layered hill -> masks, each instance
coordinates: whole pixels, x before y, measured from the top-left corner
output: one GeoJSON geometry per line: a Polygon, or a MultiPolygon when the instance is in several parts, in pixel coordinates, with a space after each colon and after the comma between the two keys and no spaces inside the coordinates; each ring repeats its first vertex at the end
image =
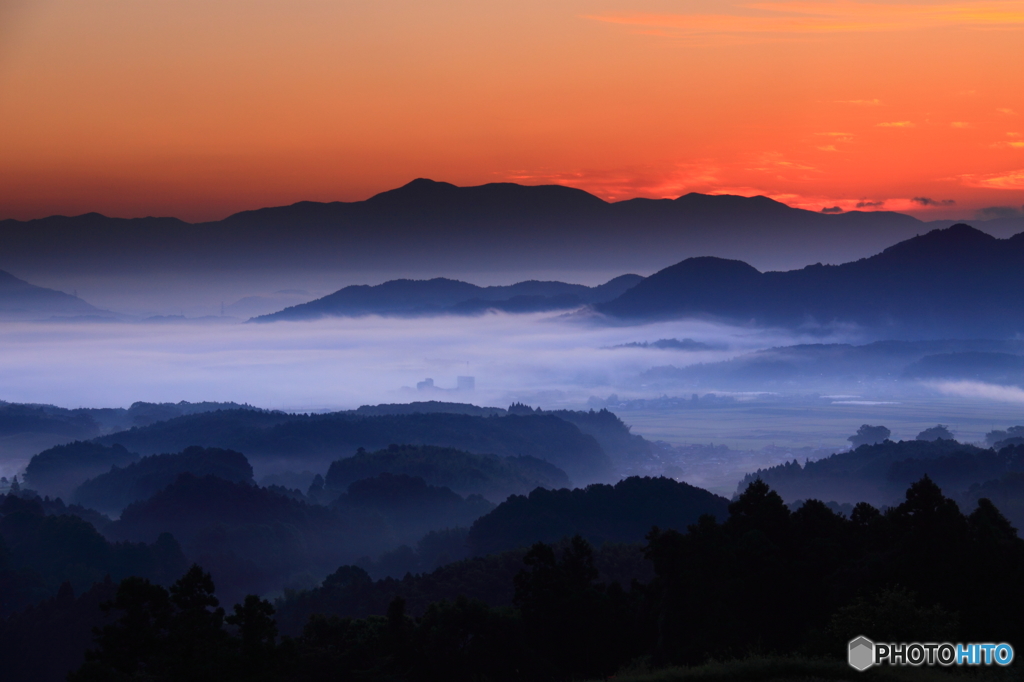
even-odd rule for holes
{"type": "Polygon", "coordinates": [[[117,219],[93,213],[75,217],[58,216],[28,221],[0,220],[0,268],[21,267],[23,272],[48,271],[117,273],[274,271],[447,273],[550,271],[650,271],[687,256],[711,255],[746,260],[761,268],[793,268],[812,262],[841,262],[867,256],[925,229],[914,217],[888,212],[826,214],[793,208],[764,197],[688,194],[675,199],[634,199],[611,204],[581,190],[558,186],[523,186],[504,182],[469,188],[421,179],[362,201],[322,203],[310,202],[243,212],[215,222],[191,224],[172,218],[117,219]]]}
{"type": "Polygon", "coordinates": [[[286,308],[278,312],[254,318],[258,322],[317,319],[332,316],[355,316],[368,315],[409,316],[446,314],[471,315],[493,310],[518,313],[573,309],[588,304],[602,303],[616,298],[644,278],[628,273],[615,278],[602,285],[593,287],[549,281],[527,281],[507,286],[480,287],[466,282],[443,278],[427,280],[392,280],[376,286],[353,285],[316,300],[286,308]]]}
{"type": "Polygon", "coordinates": [[[0,318],[23,318],[30,319],[43,317],[66,316],[98,315],[104,312],[76,296],[31,284],[0,269],[0,318]]]}
{"type": "Polygon", "coordinates": [[[488,416],[442,413],[365,416],[344,412],[321,415],[291,414],[250,410],[224,410],[180,417],[148,426],[101,437],[95,442],[106,445],[118,444],[142,455],[180,451],[192,445],[230,449],[244,453],[251,461],[277,462],[292,470],[299,465],[320,468],[339,458],[351,456],[360,448],[379,450],[392,444],[425,445],[453,448],[474,453],[504,456],[528,456],[547,461],[566,472],[576,484],[601,480],[610,475],[611,463],[598,441],[573,424],[550,414],[488,416]]]}
{"type": "Polygon", "coordinates": [[[691,258],[653,274],[612,301],[595,307],[613,317],[634,321],[690,317],[701,317],[762,325],[811,328],[833,325],[857,325],[886,338],[945,338],[1014,337],[1024,330],[1024,233],[1008,239],[998,239],[962,223],[900,242],[871,257],[839,265],[813,265],[792,271],[762,272],[745,262],[709,257],[691,258]]]}

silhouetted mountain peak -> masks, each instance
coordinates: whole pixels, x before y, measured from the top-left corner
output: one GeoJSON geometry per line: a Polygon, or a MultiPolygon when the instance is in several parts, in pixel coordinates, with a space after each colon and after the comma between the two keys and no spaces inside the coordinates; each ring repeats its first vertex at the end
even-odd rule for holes
{"type": "Polygon", "coordinates": [[[953,338],[974,337],[980,334],[1018,335],[1024,327],[1024,252],[1020,241],[1000,240],[963,223],[913,237],[869,258],[834,266],[813,265],[797,270],[760,273],[747,263],[716,258],[691,258],[656,273],[613,300],[595,308],[611,315],[629,318],[660,318],[686,316],[705,316],[743,322],[787,325],[853,323],[877,330],[885,329],[886,335],[905,334],[922,339],[939,335],[953,338]]]}
{"type": "Polygon", "coordinates": [[[623,295],[626,296],[634,292],[641,293],[648,288],[652,290],[669,285],[685,295],[686,289],[725,286],[732,288],[754,285],[761,274],[756,268],[742,261],[707,256],[689,258],[658,272],[639,283],[623,295]]]}
{"type": "Polygon", "coordinates": [[[756,268],[742,261],[705,256],[690,258],[660,271],[641,281],[610,302],[596,306],[600,310],[616,315],[628,317],[653,315],[657,317],[668,315],[691,313],[714,313],[716,307],[724,305],[730,307],[738,300],[745,298],[759,285],[763,276],[756,268]]]}
{"type": "Polygon", "coordinates": [[[886,249],[880,254],[866,260],[889,266],[894,260],[906,266],[917,266],[932,267],[940,265],[964,264],[990,257],[992,248],[997,246],[1001,240],[961,222],[947,228],[932,230],[925,234],[911,238],[886,249]]]}
{"type": "Polygon", "coordinates": [[[751,197],[724,194],[720,195],[711,195],[692,192],[681,196],[674,200],[674,204],[689,211],[698,213],[707,212],[727,212],[734,215],[756,214],[766,216],[772,216],[780,214],[790,214],[799,210],[765,196],[760,195],[751,197]]]}
{"type": "Polygon", "coordinates": [[[456,208],[462,211],[470,210],[470,216],[477,212],[489,213],[494,210],[502,211],[507,215],[574,211],[607,205],[603,200],[583,190],[559,185],[521,185],[514,183],[490,183],[478,186],[460,187],[449,183],[420,178],[396,189],[380,193],[365,201],[366,205],[402,211],[411,211],[421,215],[456,208]]]}

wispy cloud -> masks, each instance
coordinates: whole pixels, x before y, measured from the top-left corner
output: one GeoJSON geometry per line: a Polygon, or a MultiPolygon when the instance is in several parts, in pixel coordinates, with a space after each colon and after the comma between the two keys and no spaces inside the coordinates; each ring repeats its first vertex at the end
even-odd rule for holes
{"type": "Polygon", "coordinates": [[[1011,206],[991,206],[980,209],[977,213],[978,217],[983,219],[1004,218],[1014,218],[1021,217],[1022,213],[1022,209],[1011,206]]]}
{"type": "Polygon", "coordinates": [[[745,3],[731,7],[732,13],[712,13],[664,14],[643,13],[592,15],[589,19],[647,30],[658,30],[679,36],[722,35],[787,35],[909,31],[953,27],[976,28],[1024,28],[1024,2],[1017,0],[962,2],[954,4],[891,4],[845,1],[833,2],[811,1],[745,3]]]}
{"type": "Polygon", "coordinates": [[[860,106],[882,106],[882,101],[878,99],[853,99],[851,100],[838,100],[837,103],[848,104],[860,106]]]}
{"type": "Polygon", "coordinates": [[[914,197],[910,200],[921,206],[931,207],[948,206],[955,205],[956,201],[952,199],[937,200],[927,197],[914,197]]]}
{"type": "Polygon", "coordinates": [[[973,127],[969,122],[956,121],[950,123],[951,127],[959,129],[965,129],[973,127]]]}
{"type": "Polygon", "coordinates": [[[996,111],[1005,115],[1017,115],[1017,114],[1013,109],[1007,108],[997,108],[996,111]]]}
{"type": "Polygon", "coordinates": [[[879,208],[885,205],[885,200],[871,201],[867,200],[863,200],[856,203],[856,209],[869,208],[879,208]]]}
{"type": "Polygon", "coordinates": [[[959,176],[962,183],[967,186],[971,187],[993,189],[1020,190],[1024,189],[1024,169],[1005,171],[1006,172],[987,174],[966,174],[959,176]]]}
{"type": "Polygon", "coordinates": [[[910,121],[896,121],[894,122],[882,122],[877,124],[878,127],[903,128],[909,128],[914,127],[914,123],[910,121]]]}
{"type": "Polygon", "coordinates": [[[970,381],[960,381],[956,382],[938,382],[926,384],[942,393],[954,396],[1024,404],[1024,390],[1015,386],[1006,386],[970,381]]]}

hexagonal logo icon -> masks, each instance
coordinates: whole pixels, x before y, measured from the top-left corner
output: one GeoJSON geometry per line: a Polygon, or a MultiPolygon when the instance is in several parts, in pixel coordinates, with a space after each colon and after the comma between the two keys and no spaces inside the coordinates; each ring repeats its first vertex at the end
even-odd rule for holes
{"type": "Polygon", "coordinates": [[[848,651],[848,661],[850,666],[859,671],[863,671],[874,665],[874,643],[862,635],[849,642],[848,651]]]}

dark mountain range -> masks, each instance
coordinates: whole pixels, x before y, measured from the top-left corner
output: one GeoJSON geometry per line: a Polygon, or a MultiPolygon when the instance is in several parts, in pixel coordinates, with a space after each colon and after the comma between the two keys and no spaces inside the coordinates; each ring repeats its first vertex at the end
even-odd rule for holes
{"type": "Polygon", "coordinates": [[[405,316],[447,314],[471,315],[493,310],[518,313],[573,309],[587,304],[600,303],[612,300],[642,280],[641,276],[629,274],[617,277],[602,285],[594,287],[558,282],[527,281],[507,286],[481,287],[461,281],[442,278],[427,280],[392,280],[376,286],[352,285],[319,299],[255,318],[259,322],[314,319],[330,316],[388,315],[405,316]]]}
{"type": "MultiPolygon", "coordinates": [[[[57,316],[83,316],[102,315],[106,313],[75,296],[51,289],[33,285],[14,276],[0,269],[0,318],[21,318],[28,319],[47,318],[57,316]]],[[[0,235],[4,228],[0,227],[0,235]]]]}
{"type": "Polygon", "coordinates": [[[877,337],[898,338],[946,338],[1013,337],[1024,331],[1024,233],[1002,241],[964,224],[960,224],[903,241],[872,257],[839,265],[812,265],[799,270],[780,272],[761,272],[744,262],[708,257],[692,258],[653,274],[613,301],[595,306],[600,311],[620,319],[639,320],[690,317],[716,318],[734,322],[809,328],[833,325],[858,325],[877,337]]]}
{"type": "Polygon", "coordinates": [[[57,216],[28,221],[0,220],[0,268],[18,267],[20,272],[126,273],[245,272],[256,271],[454,273],[553,271],[605,272],[658,269],[682,257],[707,255],[746,260],[762,268],[794,268],[810,262],[843,262],[867,256],[927,228],[911,216],[888,212],[828,214],[792,208],[764,197],[688,194],[676,199],[634,199],[611,204],[580,190],[559,186],[522,186],[505,182],[468,188],[421,179],[363,201],[323,203],[306,202],[239,213],[217,222],[190,224],[171,218],[117,219],[93,213],[75,217],[57,216]]]}

